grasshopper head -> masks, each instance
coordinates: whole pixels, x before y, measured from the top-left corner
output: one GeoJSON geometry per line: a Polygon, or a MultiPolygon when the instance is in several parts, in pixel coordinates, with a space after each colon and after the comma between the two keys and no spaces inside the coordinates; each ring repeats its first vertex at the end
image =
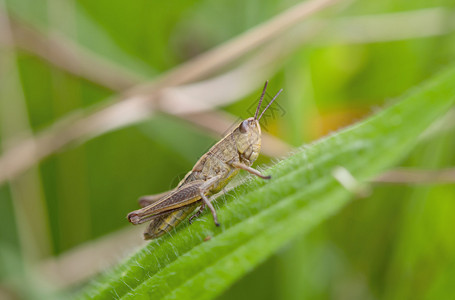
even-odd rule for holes
{"type": "Polygon", "coordinates": [[[241,122],[239,126],[235,130],[235,134],[236,146],[240,156],[244,160],[249,161],[251,165],[257,158],[259,154],[261,146],[261,129],[259,123],[259,121],[252,117],[241,122]]]}
{"type": "Polygon", "coordinates": [[[261,146],[261,128],[259,122],[265,111],[270,107],[273,102],[282,91],[281,90],[277,93],[258,117],[259,112],[265,93],[267,87],[268,81],[266,81],[265,85],[260,98],[256,112],[254,117],[249,118],[243,121],[234,131],[235,135],[237,149],[241,158],[246,161],[251,165],[257,158],[259,154],[261,146]]]}

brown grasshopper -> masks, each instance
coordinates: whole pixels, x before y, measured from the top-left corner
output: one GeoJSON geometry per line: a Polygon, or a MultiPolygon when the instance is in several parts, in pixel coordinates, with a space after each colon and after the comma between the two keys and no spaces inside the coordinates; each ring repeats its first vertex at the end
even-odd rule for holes
{"type": "Polygon", "coordinates": [[[190,225],[194,218],[198,217],[207,206],[210,210],[216,226],[219,226],[215,209],[208,198],[222,190],[235,175],[242,169],[264,179],[270,179],[270,176],[265,176],[251,166],[258,156],[261,148],[261,130],[259,122],[264,113],[282,91],[277,93],[258,117],[259,112],[266,90],[268,82],[266,81],[254,116],[243,121],[233,130],[217,143],[205,154],[200,158],[193,168],[180,182],[175,189],[161,194],[144,196],[139,199],[139,203],[142,208],[129,213],[127,217],[129,221],[135,225],[151,221],[144,234],[144,239],[151,239],[156,238],[168,232],[182,221],[199,206],[199,210],[189,219],[190,225]]]}

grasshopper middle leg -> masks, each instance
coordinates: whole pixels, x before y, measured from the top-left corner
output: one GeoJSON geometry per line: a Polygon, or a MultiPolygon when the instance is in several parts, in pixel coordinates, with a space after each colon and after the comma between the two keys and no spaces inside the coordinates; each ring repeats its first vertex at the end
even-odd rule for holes
{"type": "Polygon", "coordinates": [[[202,207],[201,205],[200,210],[202,213],[202,209],[206,206],[209,208],[211,212],[216,226],[221,226],[218,222],[216,211],[214,207],[211,203],[209,199],[207,198],[206,193],[210,191],[214,184],[219,180],[221,176],[217,175],[203,183],[199,188],[199,193],[203,202],[202,207]]]}
{"type": "Polygon", "coordinates": [[[201,194],[200,194],[204,204],[209,207],[210,210],[212,214],[214,221],[214,222],[216,226],[220,226],[220,224],[218,222],[216,211],[214,207],[206,196],[201,192],[201,194]]]}
{"type": "Polygon", "coordinates": [[[197,219],[202,213],[206,206],[208,206],[211,212],[216,226],[221,226],[218,222],[216,211],[214,207],[211,203],[210,201],[205,194],[213,187],[214,183],[215,183],[219,180],[220,176],[216,176],[212,178],[203,183],[199,188],[199,193],[202,201],[202,205],[199,208],[197,212],[190,217],[189,221],[190,225],[196,217],[197,219]]]}

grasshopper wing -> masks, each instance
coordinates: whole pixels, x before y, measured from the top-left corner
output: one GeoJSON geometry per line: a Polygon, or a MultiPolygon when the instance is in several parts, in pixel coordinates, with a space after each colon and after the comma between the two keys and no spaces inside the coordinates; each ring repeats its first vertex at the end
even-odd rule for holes
{"type": "Polygon", "coordinates": [[[129,213],[127,217],[130,222],[134,224],[141,224],[159,216],[175,211],[201,200],[200,192],[202,187],[206,184],[201,180],[196,180],[183,185],[166,196],[147,206],[135,211],[129,213]]]}
{"type": "Polygon", "coordinates": [[[167,191],[159,194],[149,195],[144,196],[140,197],[138,201],[140,206],[142,208],[152,204],[169,195],[176,190],[174,188],[173,190],[167,191]]]}

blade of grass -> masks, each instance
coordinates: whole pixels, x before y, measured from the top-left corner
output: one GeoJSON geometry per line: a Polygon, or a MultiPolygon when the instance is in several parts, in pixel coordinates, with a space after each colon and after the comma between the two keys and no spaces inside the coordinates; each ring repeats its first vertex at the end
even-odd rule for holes
{"type": "Polygon", "coordinates": [[[275,251],[296,236],[311,229],[317,224],[325,220],[349,202],[352,197],[331,175],[334,168],[341,166],[348,170],[359,182],[367,181],[402,158],[415,144],[420,133],[448,110],[455,97],[455,65],[404,96],[400,102],[361,122],[301,149],[265,172],[273,176],[270,182],[254,179],[234,189],[218,207],[218,212],[221,228],[214,227],[210,214],[206,214],[191,226],[182,223],[174,232],[150,243],[111,273],[91,285],[84,294],[85,298],[107,299],[111,298],[160,299],[210,299],[219,294],[234,281],[263,261],[275,251]],[[213,237],[209,241],[203,242],[207,236],[213,237]]]}

